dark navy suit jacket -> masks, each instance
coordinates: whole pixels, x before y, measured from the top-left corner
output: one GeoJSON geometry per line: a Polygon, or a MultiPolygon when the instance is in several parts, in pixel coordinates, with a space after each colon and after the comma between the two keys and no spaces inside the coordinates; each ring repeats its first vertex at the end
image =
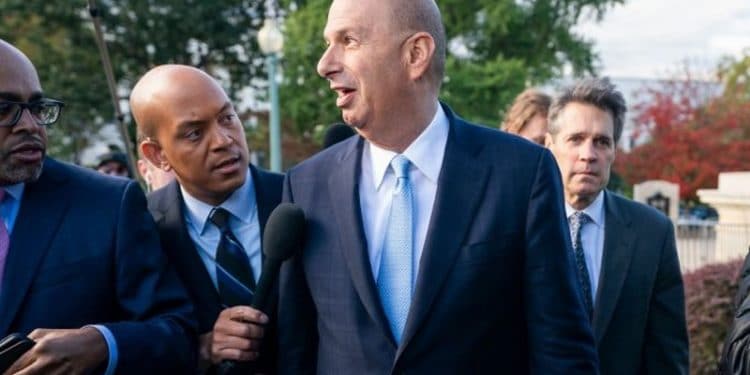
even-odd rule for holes
{"type": "Polygon", "coordinates": [[[593,319],[593,326],[600,359],[601,374],[623,375],[630,374],[689,374],[689,346],[685,310],[684,290],[671,220],[651,207],[629,200],[609,192],[605,192],[605,211],[606,219],[602,268],[593,319]]]}
{"type": "MultiPolygon", "coordinates": [[[[162,245],[170,260],[174,264],[181,279],[186,286],[196,309],[201,334],[211,331],[222,309],[218,293],[188,232],[184,217],[184,204],[179,184],[175,180],[166,186],[149,194],[148,205],[159,229],[162,245]]],[[[250,164],[250,171],[252,176],[261,235],[261,242],[266,222],[270,214],[281,200],[283,179],[283,175],[264,171],[250,164]]],[[[267,369],[275,364],[275,355],[273,351],[276,345],[270,342],[275,337],[272,324],[271,329],[266,332],[266,340],[261,358],[261,367],[267,369]]],[[[274,312],[269,310],[268,315],[273,316],[274,312]]],[[[274,303],[277,299],[271,298],[274,303]]]]}
{"type": "Polygon", "coordinates": [[[285,199],[302,207],[308,220],[307,241],[302,254],[283,265],[280,287],[279,326],[280,373],[361,374],[471,374],[496,373],[519,374],[596,374],[597,360],[593,336],[575,281],[559,171],[549,152],[517,137],[467,123],[444,107],[450,122],[449,136],[413,298],[400,347],[395,344],[382,308],[368,258],[358,195],[363,138],[357,136],[334,146],[289,171],[285,183],[285,199]]]}
{"type": "Polygon", "coordinates": [[[37,328],[77,328],[89,324],[104,324],[112,333],[119,349],[118,373],[129,374],[164,373],[185,373],[195,367],[196,325],[191,304],[173,269],[169,267],[159,245],[157,232],[153,220],[146,209],[145,197],[138,184],[131,180],[106,176],[47,158],[38,181],[26,184],[19,212],[12,235],[0,302],[0,336],[16,331],[26,334],[37,328]]]}

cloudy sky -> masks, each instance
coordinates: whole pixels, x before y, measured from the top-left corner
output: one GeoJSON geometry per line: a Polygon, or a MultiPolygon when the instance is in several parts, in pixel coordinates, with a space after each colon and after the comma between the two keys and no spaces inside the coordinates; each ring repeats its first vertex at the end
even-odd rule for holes
{"type": "Polygon", "coordinates": [[[578,32],[595,41],[595,45],[600,54],[603,74],[615,77],[644,78],[671,78],[687,60],[692,70],[709,72],[722,55],[739,55],[744,48],[750,48],[750,0],[626,0],[626,4],[618,6],[607,13],[601,23],[585,22],[577,28],[578,32]]]}

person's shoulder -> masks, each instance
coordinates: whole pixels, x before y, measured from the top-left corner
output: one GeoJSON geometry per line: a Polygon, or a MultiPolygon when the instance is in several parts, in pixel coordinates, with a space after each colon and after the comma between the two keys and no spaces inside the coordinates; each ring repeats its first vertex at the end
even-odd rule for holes
{"type": "Polygon", "coordinates": [[[146,195],[148,209],[155,217],[157,212],[158,213],[166,211],[169,206],[175,204],[179,204],[179,184],[176,179],[158,189],[150,192],[146,195]]]}
{"type": "Polygon", "coordinates": [[[46,158],[43,173],[48,173],[50,176],[50,181],[60,180],[66,182],[60,186],[66,186],[80,192],[113,194],[117,192],[121,193],[127,188],[129,184],[135,184],[134,180],[125,178],[108,176],[93,170],[50,158],[46,158]]]}
{"type": "Polygon", "coordinates": [[[666,229],[664,227],[671,227],[671,220],[659,210],[647,205],[622,196],[613,192],[607,191],[606,193],[609,199],[609,203],[617,205],[617,209],[627,213],[630,220],[638,227],[666,229]]]}
{"type": "Polygon", "coordinates": [[[257,166],[251,164],[250,169],[253,173],[254,177],[257,177],[258,181],[254,181],[254,183],[261,184],[272,187],[281,187],[283,183],[284,174],[270,171],[257,166]]]}
{"type": "Polygon", "coordinates": [[[516,135],[483,125],[469,122],[453,114],[451,120],[453,135],[460,142],[467,143],[473,148],[478,149],[482,149],[487,160],[523,162],[525,161],[533,163],[538,162],[539,158],[547,151],[544,147],[516,135]]]}
{"type": "Polygon", "coordinates": [[[335,170],[340,162],[349,157],[356,157],[356,152],[361,149],[362,138],[359,136],[353,136],[320,151],[287,171],[287,175],[293,174],[298,175],[302,174],[313,173],[320,176],[328,171],[335,170]]]}

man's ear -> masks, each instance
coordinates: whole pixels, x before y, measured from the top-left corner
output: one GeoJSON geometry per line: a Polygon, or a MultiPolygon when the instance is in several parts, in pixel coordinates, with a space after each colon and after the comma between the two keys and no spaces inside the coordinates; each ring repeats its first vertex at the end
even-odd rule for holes
{"type": "Polygon", "coordinates": [[[171,166],[165,156],[162,148],[159,143],[151,139],[146,139],[139,144],[142,153],[147,160],[153,165],[167,172],[171,170],[171,166]]]}
{"type": "Polygon", "coordinates": [[[409,77],[413,82],[425,76],[431,65],[434,54],[436,49],[434,40],[430,34],[425,32],[417,32],[407,39],[404,44],[405,57],[409,73],[409,77]]]}

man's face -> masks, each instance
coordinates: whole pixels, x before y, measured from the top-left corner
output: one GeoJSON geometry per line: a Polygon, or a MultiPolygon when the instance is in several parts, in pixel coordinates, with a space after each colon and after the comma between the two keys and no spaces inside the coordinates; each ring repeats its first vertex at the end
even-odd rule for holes
{"type": "MultiPolygon", "coordinates": [[[[23,110],[21,117],[17,124],[11,127],[4,126],[0,128],[0,186],[12,185],[17,183],[34,181],[40,176],[46,149],[47,138],[46,129],[42,126],[38,125],[27,110],[23,110]]],[[[36,71],[29,61],[4,47],[0,45],[0,102],[1,108],[3,101],[31,102],[42,98],[42,89],[36,71]]],[[[0,110],[0,117],[13,116],[12,112],[4,114],[0,110]]]]}
{"type": "Polygon", "coordinates": [[[387,117],[395,112],[402,110],[400,100],[407,84],[407,76],[405,64],[402,60],[401,47],[407,36],[395,28],[389,1],[382,2],[375,0],[335,0],[330,8],[324,33],[324,37],[328,46],[317,66],[318,73],[330,81],[330,88],[337,93],[336,105],[342,112],[342,117],[346,123],[357,128],[366,136],[369,132],[376,132],[386,126],[394,126],[387,117]]]}
{"type": "Polygon", "coordinates": [[[96,170],[101,173],[112,176],[125,177],[129,177],[129,171],[127,166],[120,163],[120,162],[112,160],[101,164],[96,170]]]}
{"type": "Polygon", "coordinates": [[[185,79],[196,79],[177,93],[171,93],[160,99],[154,120],[161,161],[160,166],[167,171],[173,170],[180,184],[192,195],[209,204],[219,204],[244,183],[248,171],[249,155],[243,127],[231,103],[221,87],[214,82],[207,79],[197,79],[193,76],[185,79]]]}
{"type": "Polygon", "coordinates": [[[599,192],[606,187],[609,179],[611,166],[615,158],[614,126],[613,119],[610,113],[592,105],[573,102],[566,105],[556,119],[559,130],[556,135],[547,134],[547,145],[557,160],[562,176],[566,201],[576,209],[582,209],[588,206],[596,197],[599,192]]]}

